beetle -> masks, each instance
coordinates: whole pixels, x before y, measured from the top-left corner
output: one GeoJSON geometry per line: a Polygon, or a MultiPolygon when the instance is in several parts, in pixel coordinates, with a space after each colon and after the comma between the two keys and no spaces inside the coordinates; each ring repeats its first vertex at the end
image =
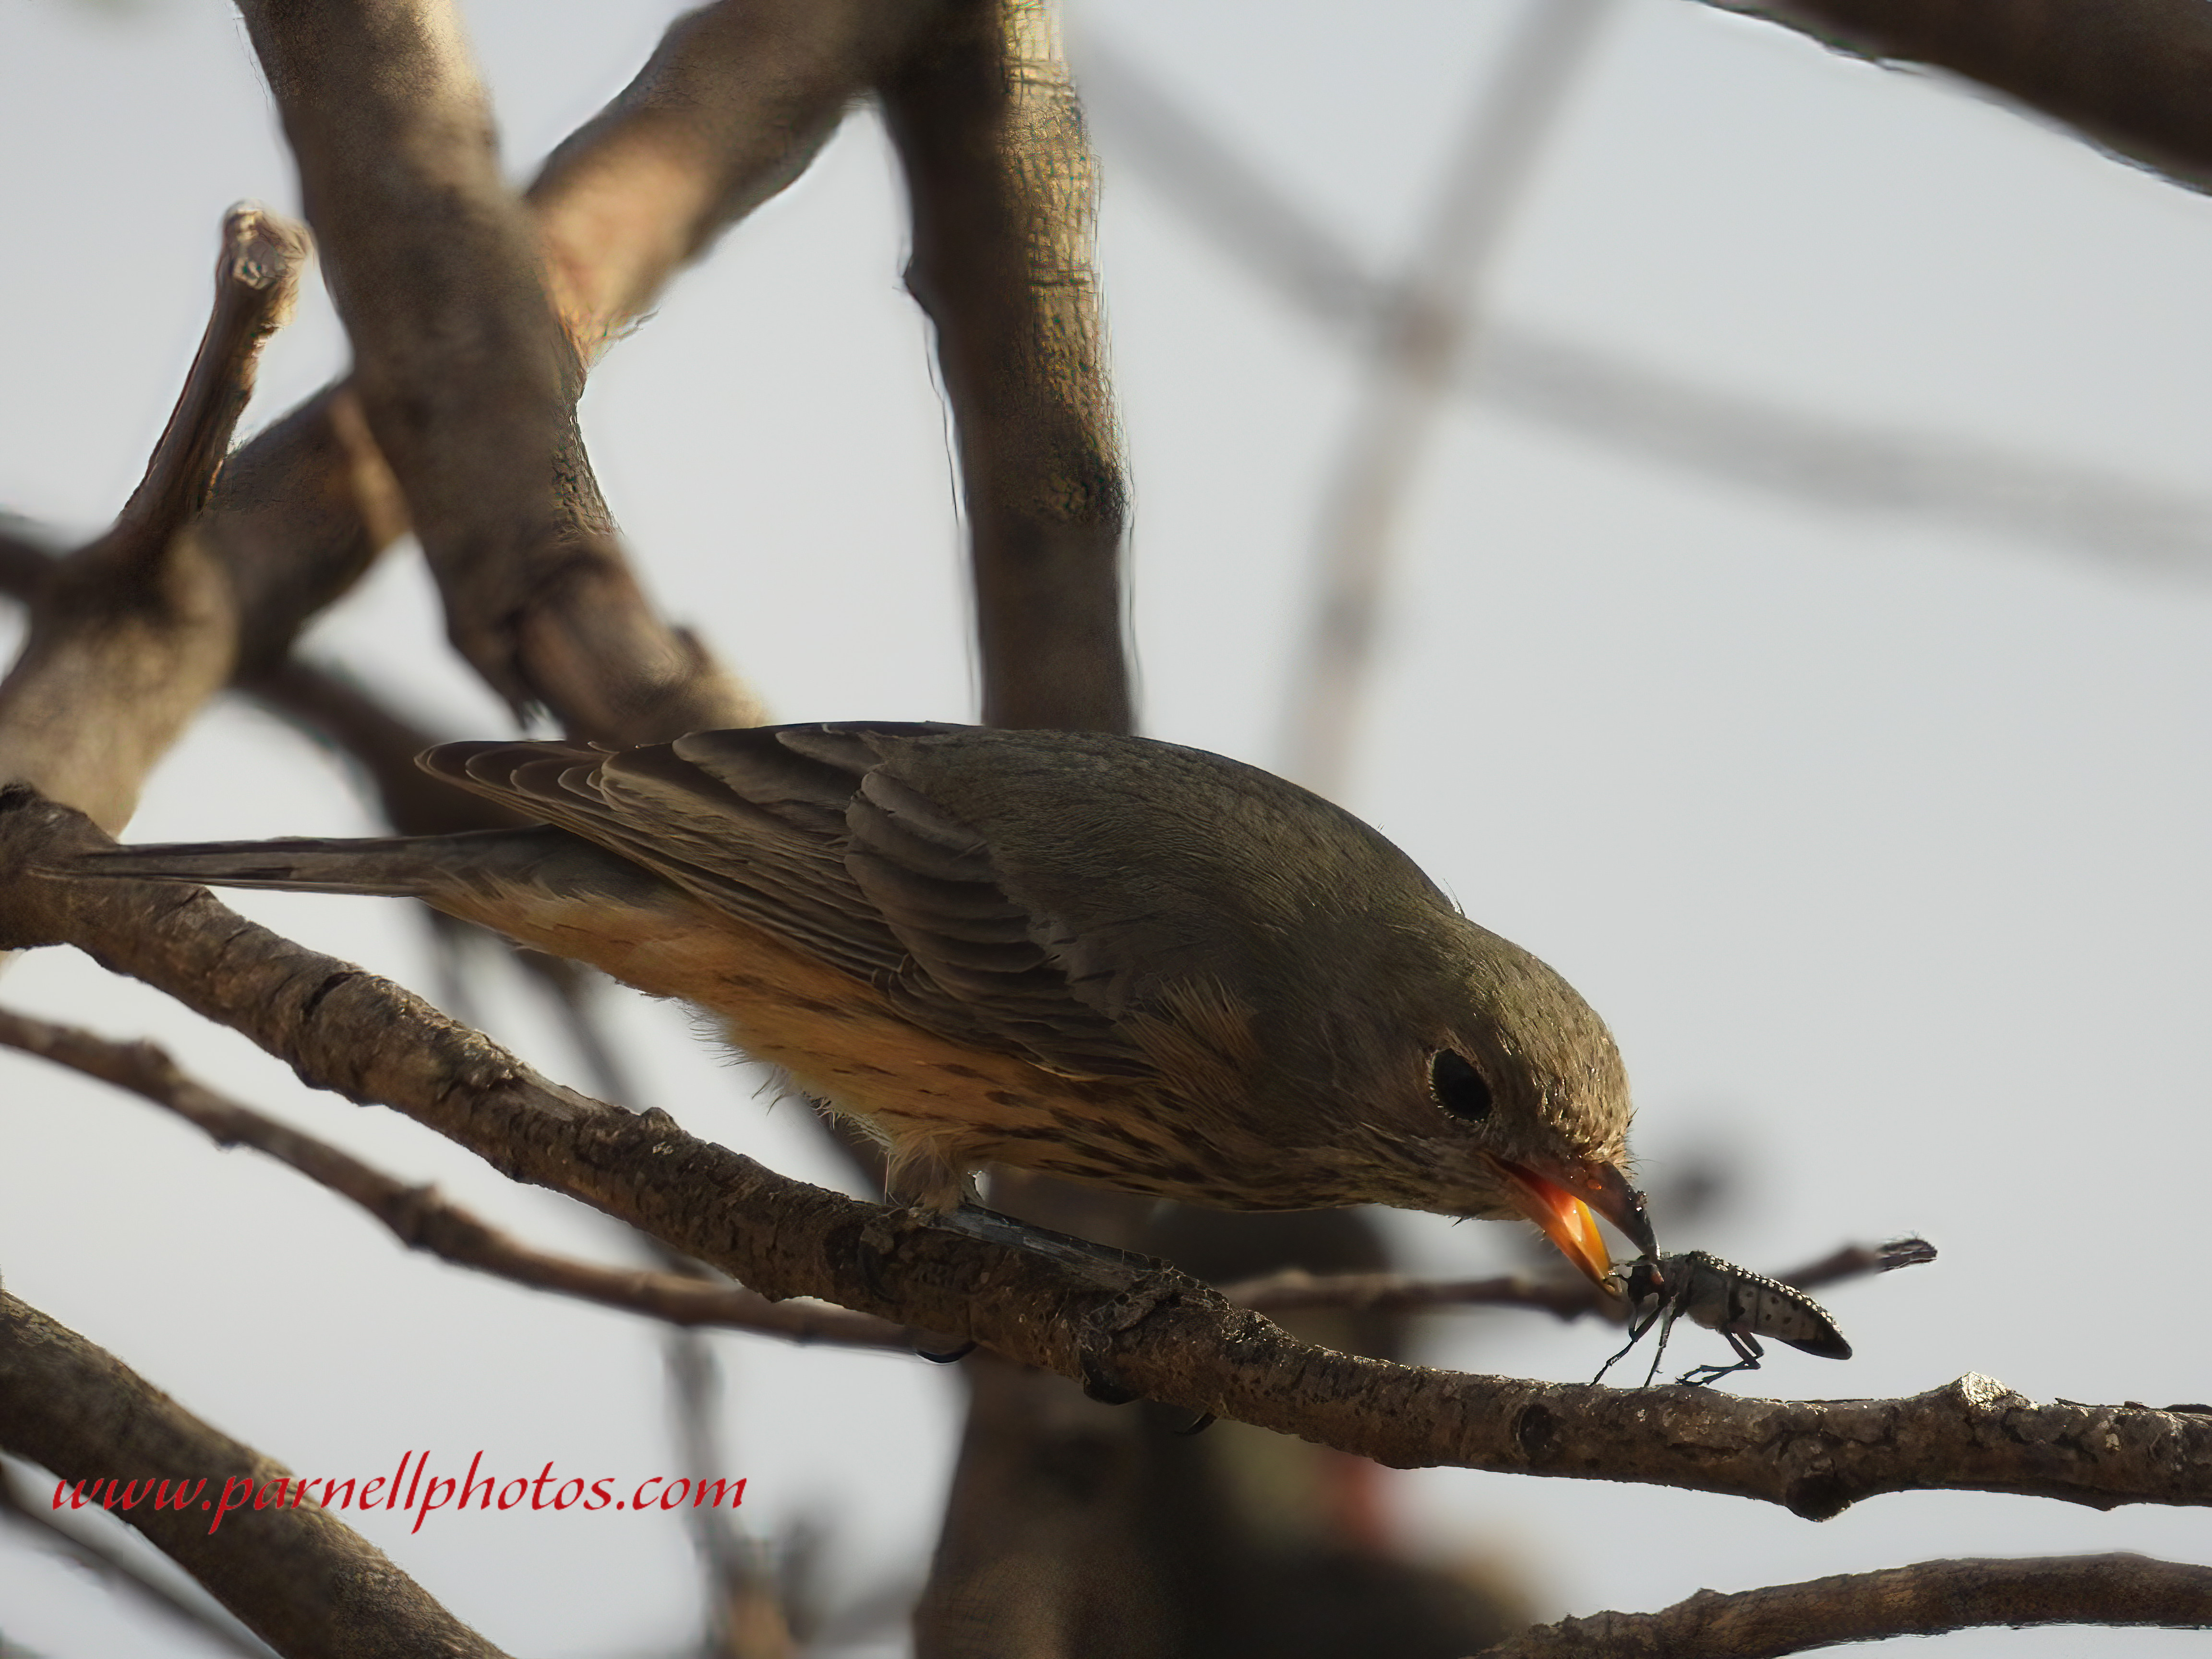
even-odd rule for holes
{"type": "Polygon", "coordinates": [[[1674,1325],[1682,1316],[1722,1334],[1738,1356],[1735,1364],[1699,1366],[1679,1380],[1699,1386],[1735,1371],[1758,1369],[1764,1353],[1760,1336],[1779,1340],[1820,1357],[1845,1360],[1853,1350],[1826,1311],[1801,1290],[1701,1251],[1638,1260],[1620,1279],[1632,1311],[1629,1342],[1607,1362],[1593,1382],[1598,1382],[1663,1317],[1658,1346],[1645,1387],[1655,1379],[1674,1325]]]}

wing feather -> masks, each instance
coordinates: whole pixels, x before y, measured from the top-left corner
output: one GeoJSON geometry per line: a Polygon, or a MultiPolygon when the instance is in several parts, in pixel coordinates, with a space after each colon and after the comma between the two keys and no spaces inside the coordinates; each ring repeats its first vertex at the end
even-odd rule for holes
{"type": "Polygon", "coordinates": [[[713,906],[879,988],[914,1023],[952,1040],[1010,1053],[1066,1076],[1139,1075],[1155,1063],[1068,969],[1075,958],[1059,924],[1008,894],[987,835],[884,767],[908,739],[962,733],[964,728],[928,726],[812,726],[696,733],[667,745],[615,753],[561,743],[452,744],[423,757],[427,769],[524,813],[542,818],[665,877],[713,906]]]}

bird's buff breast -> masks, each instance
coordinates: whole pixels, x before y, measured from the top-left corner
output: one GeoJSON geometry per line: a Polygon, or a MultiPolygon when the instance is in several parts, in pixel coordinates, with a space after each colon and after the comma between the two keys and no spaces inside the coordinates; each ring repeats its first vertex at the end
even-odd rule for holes
{"type": "Polygon", "coordinates": [[[524,928],[512,910],[472,917],[541,949],[584,961],[648,994],[684,1000],[719,1017],[731,1042],[750,1057],[781,1068],[804,1095],[859,1120],[888,1145],[896,1186],[930,1208],[951,1208],[961,1200],[966,1172],[992,1161],[1121,1190],[1232,1208],[1300,1208],[1350,1200],[1323,1193],[1251,1194],[1250,1171],[1265,1164],[1264,1152],[1145,1080],[1066,1079],[1007,1053],[956,1043],[903,1019],[874,987],[796,951],[770,935],[672,892],[649,927],[635,908],[612,931],[605,906],[538,899],[524,928]]]}

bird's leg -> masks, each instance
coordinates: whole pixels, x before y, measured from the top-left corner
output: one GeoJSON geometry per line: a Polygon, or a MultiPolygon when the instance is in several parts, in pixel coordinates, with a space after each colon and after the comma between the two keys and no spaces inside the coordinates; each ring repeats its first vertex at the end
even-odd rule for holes
{"type": "Polygon", "coordinates": [[[1010,1248],[1025,1250],[1093,1278],[1101,1266],[1114,1269],[1116,1282],[1127,1272],[1149,1273],[1161,1266],[1158,1259],[1049,1230],[967,1200],[954,1209],[928,1217],[932,1224],[1010,1248]]]}
{"type": "MultiPolygon", "coordinates": [[[[892,1204],[862,1231],[860,1267],[872,1291],[891,1300],[883,1285],[883,1268],[902,1239],[921,1227],[942,1228],[1042,1258],[1112,1294],[1085,1316],[1076,1334],[1079,1368],[1085,1394],[1103,1403],[1122,1404],[1139,1397],[1115,1372],[1104,1356],[1117,1338],[1186,1290],[1190,1283],[1161,1260],[1042,1227],[986,1207],[976,1200],[969,1170],[935,1143],[910,1141],[894,1145],[886,1184],[892,1204]]],[[[976,1345],[946,1344],[936,1351],[923,1349],[924,1357],[946,1363],[963,1357],[976,1345]]]]}
{"type": "Polygon", "coordinates": [[[1086,1316],[1078,1334],[1078,1358],[1085,1394],[1103,1404],[1126,1404],[1140,1396],[1118,1377],[1103,1355],[1113,1339],[1180,1292],[1183,1280],[1158,1259],[1056,1231],[971,1203],[929,1218],[934,1224],[1040,1256],[1089,1279],[1116,1286],[1116,1293],[1086,1316]]]}
{"type": "Polygon", "coordinates": [[[896,1157],[886,1179],[887,1208],[867,1225],[862,1235],[860,1267],[872,1291],[888,1297],[880,1271],[902,1237],[921,1227],[940,1227],[1009,1248],[1026,1250],[1095,1280],[1102,1267],[1113,1270],[1110,1282],[1118,1285],[1128,1272],[1147,1273],[1159,1265],[1156,1259],[1047,1229],[985,1207],[978,1201],[970,1172],[923,1151],[896,1157]]]}

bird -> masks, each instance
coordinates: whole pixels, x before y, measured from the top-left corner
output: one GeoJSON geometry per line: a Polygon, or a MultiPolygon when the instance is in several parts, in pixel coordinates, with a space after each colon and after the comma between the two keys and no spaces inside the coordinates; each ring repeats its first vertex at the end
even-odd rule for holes
{"type": "Polygon", "coordinates": [[[427,771],[537,822],[532,827],[366,840],[296,839],[125,847],[85,856],[73,873],[244,887],[408,896],[717,1018],[734,1047],[785,1073],[794,1091],[859,1123],[885,1146],[888,1196],[929,1218],[970,1200],[973,1171],[994,1163],[1116,1190],[1231,1210],[1287,1211],[1373,1203],[1458,1217],[1528,1219],[1593,1281],[1609,1285],[1613,1269],[1592,1207],[1651,1255],[1651,1223],[1628,1174],[1629,1087],[1616,1043],[1594,1010],[1542,961],[1468,920],[1406,854],[1351,812],[1262,769],[1210,752],[1133,736],[912,723],[819,723],[700,732],[660,744],[618,750],[544,739],[445,743],[419,757],[427,771]]]}

